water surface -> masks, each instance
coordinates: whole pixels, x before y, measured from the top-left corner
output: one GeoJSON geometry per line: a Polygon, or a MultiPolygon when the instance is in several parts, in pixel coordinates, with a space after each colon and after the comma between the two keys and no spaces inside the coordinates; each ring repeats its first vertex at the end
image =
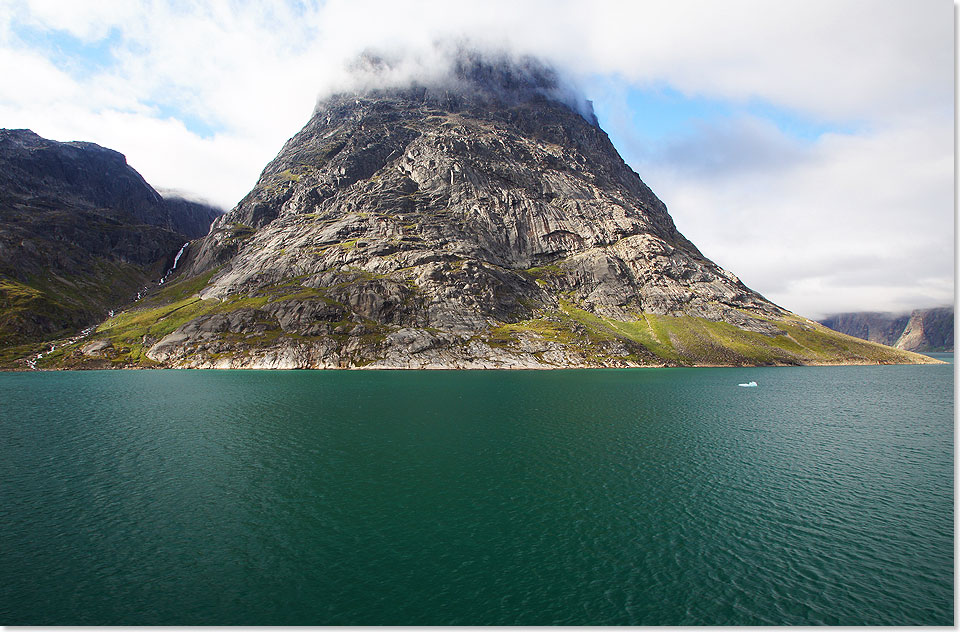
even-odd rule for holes
{"type": "Polygon", "coordinates": [[[518,372],[389,372],[139,371],[0,374],[0,569],[0,623],[45,625],[366,624],[688,624],[953,624],[953,369],[952,365],[736,369],[661,369],[518,372]],[[758,388],[737,387],[754,379],[758,388]]]}

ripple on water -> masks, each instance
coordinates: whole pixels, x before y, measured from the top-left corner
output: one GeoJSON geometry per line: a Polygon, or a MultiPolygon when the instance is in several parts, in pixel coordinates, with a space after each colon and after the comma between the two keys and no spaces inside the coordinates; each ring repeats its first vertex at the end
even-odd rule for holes
{"type": "Polygon", "coordinates": [[[0,598],[4,622],[38,624],[641,624],[953,624],[953,393],[950,366],[528,372],[273,372],[149,371],[0,375],[1,518],[5,526],[0,561],[14,578],[0,598]],[[740,390],[735,384],[753,379],[762,387],[740,390]]]}

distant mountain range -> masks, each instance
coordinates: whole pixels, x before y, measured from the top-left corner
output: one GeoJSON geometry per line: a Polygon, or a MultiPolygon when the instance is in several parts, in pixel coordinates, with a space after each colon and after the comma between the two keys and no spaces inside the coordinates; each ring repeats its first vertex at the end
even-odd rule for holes
{"type": "Polygon", "coordinates": [[[936,308],[916,310],[908,314],[868,312],[858,312],[834,314],[818,322],[838,332],[905,350],[921,352],[930,351],[954,351],[954,307],[941,307],[936,308]]]}
{"type": "Polygon", "coordinates": [[[141,288],[157,281],[171,265],[178,250],[186,241],[205,235],[220,209],[183,199],[165,199],[128,165],[123,154],[88,142],[60,142],[44,139],[29,130],[1,129],[0,134],[0,362],[42,340],[55,338],[102,321],[112,309],[130,303],[141,288]]]}

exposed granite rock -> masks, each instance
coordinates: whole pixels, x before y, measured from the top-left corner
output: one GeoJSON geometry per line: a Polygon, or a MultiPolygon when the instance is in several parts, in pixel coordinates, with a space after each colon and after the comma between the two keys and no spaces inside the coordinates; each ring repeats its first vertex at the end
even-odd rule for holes
{"type": "Polygon", "coordinates": [[[168,228],[183,235],[191,240],[203,237],[207,234],[214,219],[223,215],[223,210],[207,203],[191,200],[170,193],[162,197],[164,212],[168,228]]]}
{"type": "Polygon", "coordinates": [[[108,340],[98,340],[85,344],[80,347],[80,351],[83,355],[90,356],[100,356],[112,348],[112,343],[108,340]]]}
{"type": "Polygon", "coordinates": [[[621,159],[584,100],[573,98],[551,70],[531,60],[482,59],[467,52],[454,63],[447,78],[427,85],[334,96],[319,103],[310,121],[265,168],[256,186],[231,212],[215,220],[207,237],[190,248],[169,291],[197,286],[197,295],[176,294],[177,303],[154,302],[104,325],[98,335],[115,339],[118,352],[165,366],[235,368],[528,368],[718,364],[775,364],[919,361],[916,357],[836,334],[774,305],[708,259],[677,230],[663,203],[621,159]],[[148,328],[140,343],[128,324],[134,316],[148,328]]]}
{"type": "MultiPolygon", "coordinates": [[[[254,190],[231,213],[218,220],[190,264],[195,274],[218,263],[229,262],[202,295],[221,299],[242,288],[245,293],[289,278],[306,276],[305,287],[331,287],[354,282],[357,272],[389,277],[336,292],[360,315],[380,322],[475,329],[491,319],[508,322],[532,314],[521,300],[555,307],[554,294],[572,292],[572,299],[603,315],[623,319],[636,312],[695,315],[720,321],[732,308],[748,307],[773,316],[781,312],[708,260],[677,231],[664,206],[617,154],[606,135],[564,104],[541,97],[505,105],[483,90],[454,93],[434,87],[336,97],[320,104],[312,120],[267,167],[254,190]],[[395,313],[404,300],[403,284],[413,285],[422,305],[395,313]],[[538,287],[529,269],[545,265],[560,266],[558,273],[540,276],[545,288],[538,287]],[[383,304],[354,304],[362,295],[383,304]]],[[[742,319],[759,330],[771,330],[762,320],[742,319]]]]}
{"type": "Polygon", "coordinates": [[[212,206],[176,197],[165,199],[145,181],[139,173],[128,165],[122,153],[87,142],[58,142],[42,138],[30,130],[0,129],[0,192],[5,200],[13,199],[39,205],[118,211],[127,223],[154,226],[194,239],[205,236],[211,222],[223,213],[212,206]]]}
{"type": "Polygon", "coordinates": [[[855,312],[830,315],[818,322],[836,331],[859,338],[891,346],[895,344],[909,319],[909,315],[875,312],[855,312]]]}

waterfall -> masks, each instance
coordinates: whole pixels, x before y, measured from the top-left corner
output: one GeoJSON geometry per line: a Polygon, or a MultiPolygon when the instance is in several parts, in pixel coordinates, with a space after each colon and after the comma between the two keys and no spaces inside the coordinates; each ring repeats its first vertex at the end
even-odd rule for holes
{"type": "Polygon", "coordinates": [[[188,246],[190,242],[185,242],[175,257],[171,271],[176,269],[179,261],[185,250],[188,246]]]}
{"type": "MultiPolygon", "coordinates": [[[[25,358],[24,361],[31,370],[37,370],[36,364],[39,360],[53,352],[57,349],[57,343],[52,343],[46,351],[42,351],[29,358],[25,358]]],[[[83,329],[80,333],[66,339],[60,340],[60,346],[71,345],[90,335],[97,329],[97,324],[83,329]]]]}
{"type": "Polygon", "coordinates": [[[158,284],[162,285],[176,269],[179,261],[182,256],[189,245],[189,242],[185,242],[180,249],[175,257],[172,267],[168,270],[160,280],[158,284]]]}

